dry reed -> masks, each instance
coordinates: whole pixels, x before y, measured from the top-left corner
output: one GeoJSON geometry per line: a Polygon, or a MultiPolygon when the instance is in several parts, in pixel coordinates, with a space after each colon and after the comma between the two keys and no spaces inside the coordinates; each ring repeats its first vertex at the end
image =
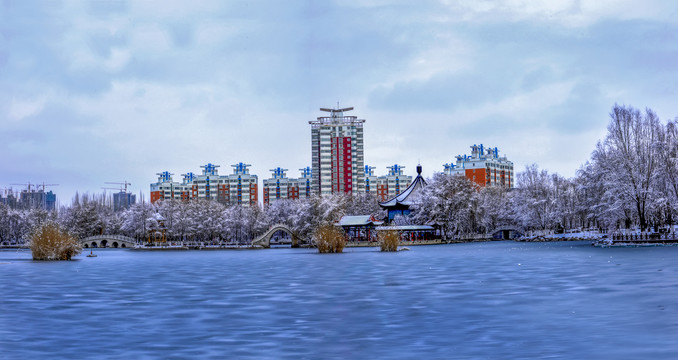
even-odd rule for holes
{"type": "Polygon", "coordinates": [[[400,235],[398,231],[394,230],[388,230],[384,231],[380,231],[378,235],[379,244],[382,252],[391,252],[398,251],[398,248],[400,240],[400,235]]]}
{"type": "Polygon", "coordinates": [[[62,230],[56,222],[48,221],[38,226],[30,233],[30,247],[32,254],[33,260],[70,260],[74,256],[81,253],[83,247],[76,238],[67,232],[62,230]]]}
{"type": "Polygon", "coordinates": [[[345,241],[343,231],[338,227],[331,225],[321,225],[315,232],[313,236],[319,253],[342,253],[345,246],[345,241]]]}

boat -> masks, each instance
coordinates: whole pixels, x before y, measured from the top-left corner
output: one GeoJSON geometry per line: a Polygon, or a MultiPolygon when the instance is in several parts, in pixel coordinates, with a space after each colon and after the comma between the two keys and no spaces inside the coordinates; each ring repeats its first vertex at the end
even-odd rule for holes
{"type": "Polygon", "coordinates": [[[97,257],[97,255],[95,254],[93,254],[92,249],[91,247],[90,249],[90,254],[87,255],[87,257],[97,257]]]}

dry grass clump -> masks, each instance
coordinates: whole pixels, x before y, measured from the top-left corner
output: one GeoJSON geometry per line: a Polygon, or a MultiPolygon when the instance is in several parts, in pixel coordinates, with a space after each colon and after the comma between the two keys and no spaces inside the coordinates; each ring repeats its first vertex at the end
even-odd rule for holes
{"type": "Polygon", "coordinates": [[[331,225],[321,225],[314,233],[313,237],[319,253],[342,253],[345,246],[345,241],[343,231],[338,227],[331,225]]]}
{"type": "Polygon", "coordinates": [[[69,260],[74,256],[81,253],[82,246],[77,239],[64,230],[61,230],[59,225],[52,221],[48,221],[38,226],[30,233],[30,247],[32,254],[33,260],[69,260]]]}
{"type": "Polygon", "coordinates": [[[380,231],[378,235],[378,239],[382,252],[393,252],[398,250],[400,239],[400,235],[398,231],[394,230],[388,230],[386,231],[380,231]]]}

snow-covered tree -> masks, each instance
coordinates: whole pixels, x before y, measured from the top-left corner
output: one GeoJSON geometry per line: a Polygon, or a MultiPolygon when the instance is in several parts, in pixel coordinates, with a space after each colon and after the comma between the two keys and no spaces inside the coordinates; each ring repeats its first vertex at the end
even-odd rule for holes
{"type": "Polygon", "coordinates": [[[428,185],[422,188],[416,195],[411,206],[412,214],[411,222],[419,224],[434,223],[441,226],[446,237],[450,237],[460,233],[467,233],[472,231],[472,206],[471,201],[478,186],[462,176],[452,176],[438,173],[427,181],[428,185]]]}
{"type": "Polygon", "coordinates": [[[484,233],[491,231],[502,225],[510,225],[514,223],[513,216],[511,199],[508,191],[505,187],[495,186],[487,186],[479,189],[473,194],[472,201],[474,225],[475,232],[484,233]]]}
{"type": "Polygon", "coordinates": [[[153,211],[153,205],[141,202],[133,205],[122,213],[122,220],[121,231],[126,235],[141,240],[147,237],[148,233],[146,220],[149,218],[153,211]]]}
{"type": "Polygon", "coordinates": [[[652,110],[648,109],[643,113],[631,107],[615,105],[610,115],[611,118],[606,138],[598,143],[592,157],[603,177],[607,200],[613,202],[612,208],[627,210],[626,205],[631,204],[633,212],[629,216],[635,219],[642,230],[646,229],[648,224],[647,217],[648,205],[652,202],[659,168],[659,153],[662,128],[656,115],[652,110]]]}

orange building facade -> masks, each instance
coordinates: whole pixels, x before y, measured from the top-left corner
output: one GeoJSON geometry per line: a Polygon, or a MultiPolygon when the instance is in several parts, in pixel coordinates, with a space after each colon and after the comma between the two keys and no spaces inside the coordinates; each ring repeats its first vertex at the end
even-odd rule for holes
{"type": "Polygon", "coordinates": [[[513,163],[506,158],[506,156],[500,157],[499,152],[497,148],[485,148],[483,144],[477,145],[473,144],[471,155],[456,155],[456,164],[444,164],[444,173],[451,175],[463,175],[468,179],[481,186],[501,186],[511,188],[515,187],[515,180],[514,167],[513,163]]]}

